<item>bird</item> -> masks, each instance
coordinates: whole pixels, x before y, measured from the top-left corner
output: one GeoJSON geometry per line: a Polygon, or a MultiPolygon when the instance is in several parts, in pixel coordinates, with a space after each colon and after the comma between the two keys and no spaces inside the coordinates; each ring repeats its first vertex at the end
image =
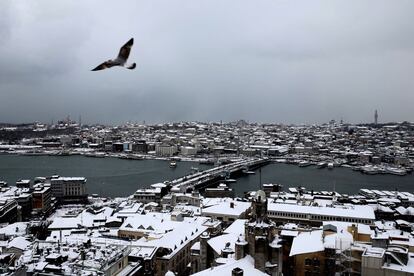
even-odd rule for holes
{"type": "Polygon", "coordinates": [[[133,45],[134,40],[132,37],[130,40],[121,47],[118,55],[115,59],[109,60],[106,61],[99,65],[95,68],[90,71],[97,71],[102,70],[113,67],[114,66],[121,66],[131,70],[136,68],[136,63],[133,63],[129,65],[126,64],[128,58],[132,47],[133,45]]]}

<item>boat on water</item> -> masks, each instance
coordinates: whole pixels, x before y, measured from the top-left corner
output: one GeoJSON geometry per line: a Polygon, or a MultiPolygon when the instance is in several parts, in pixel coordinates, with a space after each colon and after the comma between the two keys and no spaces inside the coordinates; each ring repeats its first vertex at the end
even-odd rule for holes
{"type": "Polygon", "coordinates": [[[242,172],[245,174],[255,174],[255,172],[253,171],[247,170],[249,169],[244,169],[242,172]]]}
{"type": "Polygon", "coordinates": [[[129,155],[122,155],[117,158],[129,160],[142,160],[144,159],[140,156],[135,155],[131,154],[127,154],[129,155]]]}
{"type": "Polygon", "coordinates": [[[32,150],[28,151],[24,151],[19,153],[19,155],[28,156],[44,156],[49,155],[49,152],[48,152],[41,150],[32,150]]]}
{"type": "Polygon", "coordinates": [[[307,161],[300,161],[298,165],[300,166],[298,167],[306,167],[311,165],[311,163],[307,161]]]}
{"type": "Polygon", "coordinates": [[[407,172],[404,168],[392,167],[386,167],[385,170],[387,173],[395,175],[403,176],[407,174],[407,172]]]}
{"type": "Polygon", "coordinates": [[[328,165],[327,164],[326,162],[320,162],[317,164],[317,168],[320,169],[324,168],[328,165]]]}
{"type": "Polygon", "coordinates": [[[103,158],[107,155],[105,153],[101,152],[97,152],[93,153],[87,153],[83,155],[87,157],[99,158],[103,158]]]}
{"type": "Polygon", "coordinates": [[[329,162],[327,165],[328,169],[333,169],[334,167],[334,163],[333,162],[329,162]]]}
{"type": "Polygon", "coordinates": [[[226,183],[233,183],[237,181],[236,179],[228,178],[224,180],[226,183]]]}
{"type": "Polygon", "coordinates": [[[378,168],[378,167],[370,165],[366,165],[362,167],[361,168],[361,172],[363,173],[372,175],[377,174],[380,172],[378,168]]]}
{"type": "Polygon", "coordinates": [[[62,150],[58,152],[54,155],[59,156],[70,156],[71,154],[71,152],[67,150],[62,150]]]}
{"type": "Polygon", "coordinates": [[[171,169],[172,168],[176,168],[177,166],[177,162],[173,160],[174,161],[171,161],[169,165],[171,169]]]}

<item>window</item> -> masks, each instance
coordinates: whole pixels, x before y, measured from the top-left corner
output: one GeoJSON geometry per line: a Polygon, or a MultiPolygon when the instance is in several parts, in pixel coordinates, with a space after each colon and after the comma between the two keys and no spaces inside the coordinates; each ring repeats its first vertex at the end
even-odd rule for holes
{"type": "Polygon", "coordinates": [[[315,258],[313,260],[313,266],[315,266],[319,267],[320,265],[320,260],[315,258]]]}
{"type": "Polygon", "coordinates": [[[312,263],[311,259],[307,258],[305,260],[305,264],[306,266],[310,266],[312,263]]]}

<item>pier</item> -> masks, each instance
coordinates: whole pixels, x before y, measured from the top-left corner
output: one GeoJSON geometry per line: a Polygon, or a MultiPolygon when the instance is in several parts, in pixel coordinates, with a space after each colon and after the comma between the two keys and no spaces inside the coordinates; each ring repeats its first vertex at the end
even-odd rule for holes
{"type": "Polygon", "coordinates": [[[223,165],[189,175],[171,181],[172,191],[180,192],[184,192],[190,189],[202,189],[214,184],[220,180],[228,178],[240,176],[242,174],[246,171],[254,170],[270,163],[269,159],[256,158],[252,159],[243,160],[223,165]]]}

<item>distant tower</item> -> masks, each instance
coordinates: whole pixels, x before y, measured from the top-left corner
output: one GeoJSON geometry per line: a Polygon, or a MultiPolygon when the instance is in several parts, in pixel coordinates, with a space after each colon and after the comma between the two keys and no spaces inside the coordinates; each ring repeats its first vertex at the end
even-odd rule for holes
{"type": "Polygon", "coordinates": [[[375,110],[374,119],[375,125],[379,124],[378,123],[378,114],[377,110],[375,110]]]}

